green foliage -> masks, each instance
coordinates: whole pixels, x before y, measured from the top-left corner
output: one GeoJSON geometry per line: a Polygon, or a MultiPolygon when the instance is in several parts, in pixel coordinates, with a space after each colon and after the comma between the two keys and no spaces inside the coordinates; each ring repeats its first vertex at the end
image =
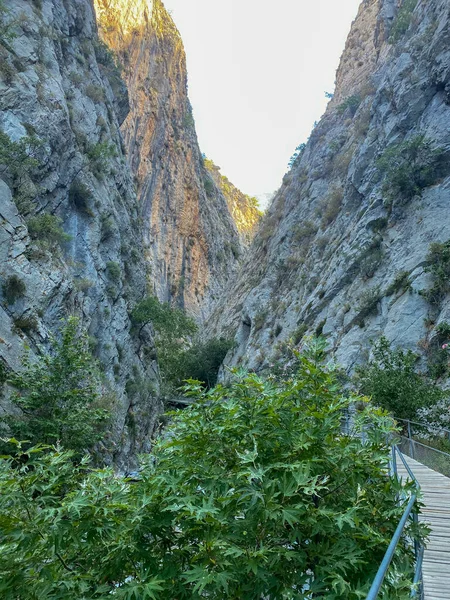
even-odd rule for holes
{"type": "Polygon", "coordinates": [[[378,304],[381,298],[381,292],[379,286],[372,288],[365,291],[361,296],[358,303],[356,309],[360,320],[360,324],[363,325],[364,319],[372,315],[377,313],[378,308],[378,304]]]}
{"type": "Polygon", "coordinates": [[[398,271],[394,279],[389,285],[386,290],[385,295],[390,296],[400,291],[404,292],[411,291],[411,282],[409,278],[411,274],[407,271],[398,271]]]}
{"type": "Polygon", "coordinates": [[[26,287],[25,282],[17,275],[15,274],[8,277],[2,284],[2,292],[8,304],[14,304],[16,301],[24,296],[26,291],[26,287]]]}
{"type": "Polygon", "coordinates": [[[206,194],[209,198],[213,198],[216,189],[215,185],[212,179],[209,175],[207,175],[203,178],[203,182],[206,194]]]}
{"type": "Polygon", "coordinates": [[[442,377],[447,377],[450,371],[449,357],[448,350],[448,345],[450,341],[450,324],[443,320],[435,329],[435,334],[426,346],[425,353],[427,360],[428,373],[434,380],[442,377]]]}
{"type": "Polygon", "coordinates": [[[180,363],[185,351],[189,348],[191,337],[196,333],[197,329],[195,322],[180,309],[171,307],[168,303],[162,303],[155,297],[149,296],[136,305],[130,315],[133,326],[141,328],[147,324],[151,323],[157,333],[156,342],[158,361],[163,378],[168,386],[172,387],[174,382],[179,382],[180,363]]]}
{"type": "Polygon", "coordinates": [[[397,16],[392,26],[389,39],[390,42],[393,43],[397,42],[407,31],[412,21],[413,12],[417,5],[418,0],[403,0],[398,12],[397,16]]]}
{"type": "Polygon", "coordinates": [[[355,381],[360,391],[365,394],[372,397],[373,403],[390,411],[398,418],[414,419],[419,408],[432,406],[445,396],[444,392],[422,373],[416,372],[415,367],[418,356],[411,351],[392,350],[387,339],[382,337],[373,349],[373,358],[369,363],[358,368],[355,381]]]}
{"type": "Polygon", "coordinates": [[[86,152],[86,156],[90,170],[98,178],[107,173],[110,162],[111,159],[117,156],[117,150],[114,144],[109,144],[107,141],[102,143],[98,143],[88,148],[86,152]]]}
{"type": "Polygon", "coordinates": [[[66,448],[74,450],[79,453],[91,448],[102,438],[109,413],[106,409],[101,407],[100,378],[96,363],[89,350],[87,335],[80,330],[78,319],[70,317],[62,329],[61,338],[52,340],[52,352],[33,359],[29,353],[25,354],[22,361],[23,370],[10,376],[9,383],[17,390],[12,396],[12,403],[22,411],[20,415],[4,416],[2,420],[9,428],[13,436],[19,439],[28,440],[30,444],[42,443],[51,444],[60,441],[66,448]]]}
{"type": "Polygon", "coordinates": [[[15,202],[21,212],[28,212],[32,207],[31,199],[35,194],[31,191],[33,186],[29,184],[38,173],[39,162],[37,159],[37,153],[42,144],[35,135],[26,137],[17,142],[11,141],[9,137],[4,133],[0,131],[0,177],[5,178],[12,188],[15,202]]]}
{"type": "MultiPolygon", "coordinates": [[[[197,402],[190,408],[175,414],[167,435],[157,442],[153,455],[144,464],[138,480],[130,483],[114,476],[111,471],[88,471],[86,463],[73,467],[70,456],[58,450],[48,451],[36,448],[14,459],[0,459],[0,507],[2,538],[0,591],[4,600],[78,600],[82,598],[106,600],[112,596],[121,600],[210,599],[282,600],[287,598],[356,600],[365,596],[405,507],[398,501],[400,485],[386,476],[390,451],[385,442],[392,427],[391,419],[368,405],[356,418],[355,431],[370,423],[363,444],[358,436],[343,436],[341,429],[342,411],[355,399],[344,399],[332,372],[322,368],[316,354],[300,357],[298,376],[289,382],[276,384],[253,375],[239,375],[227,387],[219,386],[207,393],[194,384],[188,390],[197,402]]],[[[409,540],[402,538],[383,591],[387,597],[405,600],[409,595],[413,559],[409,540]]]]}
{"type": "Polygon", "coordinates": [[[13,40],[16,36],[12,29],[14,22],[8,21],[8,16],[10,12],[5,6],[4,0],[0,0],[0,43],[4,45],[13,40]]]}
{"type": "Polygon", "coordinates": [[[292,236],[293,242],[302,245],[308,244],[312,237],[313,237],[317,234],[318,228],[312,221],[306,221],[294,226],[292,232],[292,236]]]}
{"type": "Polygon", "coordinates": [[[84,183],[79,180],[72,181],[69,191],[69,199],[78,210],[87,214],[93,214],[89,206],[92,199],[92,194],[90,189],[84,183]]]}
{"type": "Polygon", "coordinates": [[[353,95],[346,98],[337,108],[338,113],[341,114],[345,113],[349,109],[352,116],[355,114],[362,101],[361,97],[358,95],[353,95]]]}
{"type": "Polygon", "coordinates": [[[54,248],[58,245],[68,241],[71,239],[70,235],[66,234],[62,228],[62,220],[55,215],[48,213],[40,213],[42,214],[29,218],[27,221],[28,230],[31,238],[43,247],[54,248]]]}
{"type": "Polygon", "coordinates": [[[206,385],[209,389],[216,385],[220,367],[228,351],[234,347],[234,341],[227,339],[221,338],[219,339],[213,339],[203,342],[199,340],[195,341],[190,348],[185,351],[180,360],[180,371],[177,377],[176,386],[181,386],[187,379],[194,379],[199,381],[206,385]]]}
{"type": "Polygon", "coordinates": [[[18,317],[14,318],[14,329],[17,331],[21,331],[27,334],[37,330],[38,326],[38,322],[36,316],[32,313],[26,313],[18,317]]]}
{"type": "Polygon", "coordinates": [[[116,283],[120,282],[122,273],[120,265],[116,262],[112,261],[110,261],[106,263],[106,269],[107,275],[109,279],[116,283]]]}
{"type": "Polygon", "coordinates": [[[446,242],[442,243],[435,243],[431,244],[427,257],[427,264],[425,271],[432,275],[433,283],[432,287],[427,290],[421,290],[421,293],[431,304],[438,305],[450,291],[450,239],[446,242]]]}
{"type": "Polygon", "coordinates": [[[296,148],[288,163],[288,170],[291,170],[294,165],[299,157],[302,155],[306,147],[306,143],[300,143],[296,148]]]}
{"type": "Polygon", "coordinates": [[[322,227],[326,227],[334,221],[338,215],[341,209],[344,196],[344,191],[342,187],[334,187],[333,189],[323,203],[320,210],[322,218],[322,227]]]}
{"type": "Polygon", "coordinates": [[[93,102],[98,103],[105,101],[105,93],[103,87],[95,84],[88,84],[85,89],[86,94],[93,102]]]}
{"type": "Polygon", "coordinates": [[[422,190],[436,183],[442,175],[442,171],[444,164],[444,156],[442,147],[433,149],[432,142],[423,135],[418,135],[399,144],[394,145],[386,149],[383,154],[377,162],[377,167],[384,176],[383,191],[391,204],[394,200],[400,203],[407,203],[416,195],[420,195],[422,190]]]}

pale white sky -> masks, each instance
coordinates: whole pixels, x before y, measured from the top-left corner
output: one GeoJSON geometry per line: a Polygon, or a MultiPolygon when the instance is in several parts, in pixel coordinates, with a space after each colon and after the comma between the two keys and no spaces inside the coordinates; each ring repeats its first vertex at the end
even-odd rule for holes
{"type": "Polygon", "coordinates": [[[296,146],[308,137],[314,121],[319,119],[326,107],[325,91],[333,91],[335,74],[350,26],[357,13],[360,0],[164,0],[165,7],[170,11],[183,38],[187,55],[189,89],[201,150],[221,167],[223,173],[246,194],[259,195],[272,192],[280,186],[288,161],[296,146]]]}

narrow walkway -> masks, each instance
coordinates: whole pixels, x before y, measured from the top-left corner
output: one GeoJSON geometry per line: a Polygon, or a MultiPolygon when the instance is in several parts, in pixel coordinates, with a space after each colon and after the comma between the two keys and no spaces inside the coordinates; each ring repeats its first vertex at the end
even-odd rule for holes
{"type": "MultiPolygon", "coordinates": [[[[421,519],[430,525],[431,531],[424,557],[423,571],[425,600],[450,600],[450,479],[405,455],[408,464],[420,484],[422,491],[422,501],[424,505],[421,519]]],[[[402,462],[398,459],[398,472],[400,477],[407,478],[407,472],[402,462]]]]}

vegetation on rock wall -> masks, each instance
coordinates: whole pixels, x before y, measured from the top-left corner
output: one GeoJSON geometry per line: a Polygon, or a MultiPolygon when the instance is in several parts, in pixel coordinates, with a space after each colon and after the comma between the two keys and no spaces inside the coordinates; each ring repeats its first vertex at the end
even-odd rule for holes
{"type": "MultiPolygon", "coordinates": [[[[249,600],[324,597],[328,599],[355,600],[365,596],[405,507],[398,502],[399,484],[386,476],[390,450],[385,441],[392,430],[392,420],[360,398],[344,398],[331,370],[322,367],[323,347],[315,345],[313,352],[300,356],[298,373],[291,381],[277,384],[251,375],[237,375],[227,387],[219,386],[208,392],[194,383],[186,390],[197,401],[191,408],[175,414],[168,433],[157,442],[153,455],[144,462],[139,478],[132,482],[115,477],[111,471],[89,470],[86,461],[74,467],[70,456],[59,449],[36,448],[0,459],[0,506],[2,538],[0,565],[2,598],[10,600],[97,598],[146,599],[245,598],[249,600]],[[342,411],[357,399],[365,404],[355,420],[356,433],[369,422],[364,445],[358,436],[343,435],[341,428],[342,411]]],[[[409,597],[413,566],[412,546],[404,535],[385,584],[384,595],[401,600],[409,597]]],[[[423,528],[408,532],[414,537],[426,533],[423,528]]]]}
{"type": "Polygon", "coordinates": [[[422,135],[418,135],[401,143],[388,147],[378,161],[377,166],[384,177],[383,190],[386,196],[388,205],[394,202],[400,204],[409,202],[415,195],[419,195],[423,189],[437,182],[442,173],[444,153],[442,148],[433,148],[433,142],[422,135]]]}
{"type": "Polygon", "coordinates": [[[52,339],[52,351],[33,360],[27,352],[22,359],[23,370],[8,376],[8,382],[13,389],[11,400],[14,406],[19,410],[14,414],[2,416],[0,422],[9,434],[18,439],[27,441],[26,447],[39,443],[52,444],[59,442],[67,449],[73,450],[77,456],[91,449],[103,438],[107,424],[111,414],[111,398],[105,395],[97,365],[89,349],[89,340],[86,334],[80,330],[78,319],[71,317],[62,328],[59,339],[52,339]]]}
{"type": "Polygon", "coordinates": [[[442,391],[427,375],[416,371],[418,356],[411,351],[393,350],[386,338],[382,337],[373,347],[373,359],[366,364],[358,368],[356,374],[356,383],[359,391],[371,397],[375,405],[380,406],[388,410],[396,417],[407,419],[413,419],[417,417],[417,411],[425,407],[431,407],[449,396],[446,392],[442,391]]]}
{"type": "Polygon", "coordinates": [[[223,338],[203,341],[197,336],[198,328],[193,319],[188,316],[180,309],[172,307],[166,303],[161,303],[156,297],[150,296],[139,303],[133,310],[131,314],[131,320],[136,328],[142,328],[147,324],[151,323],[156,332],[156,340],[157,358],[164,384],[163,394],[172,395],[187,379],[194,379],[199,380],[208,387],[213,387],[217,380],[219,369],[226,354],[232,346],[232,342],[223,338]]]}

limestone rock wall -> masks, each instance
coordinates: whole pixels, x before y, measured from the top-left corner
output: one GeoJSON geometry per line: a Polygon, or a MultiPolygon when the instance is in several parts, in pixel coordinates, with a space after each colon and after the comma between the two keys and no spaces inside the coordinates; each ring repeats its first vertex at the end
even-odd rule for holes
{"type": "Polygon", "coordinates": [[[128,114],[128,94],[113,59],[98,37],[94,10],[90,0],[5,0],[1,16],[0,71],[0,131],[7,135],[2,141],[0,175],[0,298],[0,359],[7,368],[19,369],[22,349],[27,343],[35,354],[47,351],[50,333],[58,331],[62,319],[71,314],[78,315],[91,336],[93,348],[116,398],[114,428],[103,449],[106,458],[125,470],[137,452],[148,450],[159,410],[157,366],[151,351],[153,345],[149,331],[146,339],[138,339],[130,333],[129,311],[133,304],[145,295],[148,275],[145,245],[145,234],[132,178],[128,167],[120,125],[128,114]],[[7,141],[24,145],[35,163],[23,172],[14,162],[14,156],[7,152],[7,141]],[[25,287],[19,297],[8,301],[7,292],[11,277],[19,279],[25,287]],[[61,220],[45,222],[44,214],[61,220]]]}
{"type": "Polygon", "coordinates": [[[291,171],[287,174],[259,230],[238,278],[211,320],[210,334],[226,331],[236,333],[237,348],[228,355],[227,365],[242,364],[260,371],[282,355],[284,342],[299,344],[305,334],[326,333],[335,359],[349,370],[369,356],[371,341],[385,335],[394,345],[412,349],[427,358],[439,339],[437,331],[439,324],[450,322],[449,296],[431,304],[425,293],[434,285],[432,276],[426,269],[430,243],[450,240],[450,50],[449,9],[447,0],[419,0],[413,10],[407,10],[407,3],[391,0],[364,0],[354,23],[338,70],[336,94],[291,171]]]}
{"type": "Polygon", "coordinates": [[[217,188],[221,191],[225,198],[230,212],[238,230],[241,242],[244,247],[248,246],[253,239],[255,235],[263,213],[259,210],[258,200],[243,193],[231,183],[227,177],[221,174],[220,169],[211,159],[205,159],[204,164],[217,188]]]}
{"type": "Polygon", "coordinates": [[[161,300],[183,307],[200,321],[205,320],[239,263],[243,249],[237,228],[222,192],[211,179],[203,163],[196,136],[194,119],[188,97],[186,62],[182,40],[172,20],[160,0],[94,0],[102,37],[119,58],[124,68],[123,74],[129,91],[131,111],[122,126],[130,167],[136,179],[150,267],[153,290],[161,300]]]}

